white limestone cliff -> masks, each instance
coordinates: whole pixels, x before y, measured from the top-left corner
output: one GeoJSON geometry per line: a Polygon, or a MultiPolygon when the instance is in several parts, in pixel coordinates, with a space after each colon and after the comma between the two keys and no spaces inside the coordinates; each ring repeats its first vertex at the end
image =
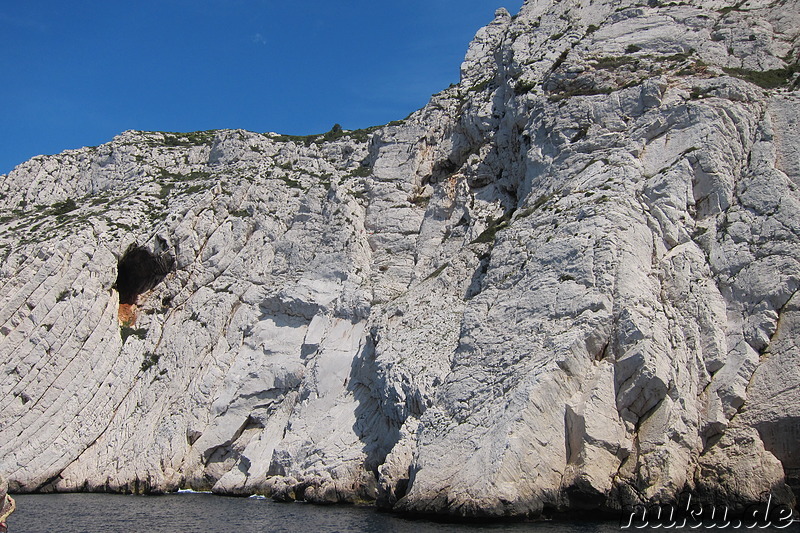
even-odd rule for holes
{"type": "Polygon", "coordinates": [[[34,158],[0,179],[0,364],[0,468],[16,491],[169,491],[187,487],[225,494],[267,493],[277,499],[322,502],[372,501],[399,511],[470,516],[534,516],[548,510],[616,509],[648,501],[666,501],[684,490],[741,507],[768,494],[792,505],[800,476],[800,296],[800,97],[798,79],[800,8],[797,1],[685,2],[610,0],[529,0],[514,18],[502,8],[469,46],[459,82],[406,119],[380,128],[300,138],[235,130],[181,134],[128,131],[102,146],[34,158]],[[118,279],[118,263],[132,244],[148,250],[166,269],[128,306],[118,279]]]}

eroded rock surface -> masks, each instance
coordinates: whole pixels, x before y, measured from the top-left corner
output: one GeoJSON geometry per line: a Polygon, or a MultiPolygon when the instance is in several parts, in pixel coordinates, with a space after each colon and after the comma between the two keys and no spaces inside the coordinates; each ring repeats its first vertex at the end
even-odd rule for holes
{"type": "Polygon", "coordinates": [[[800,5],[795,1],[696,2],[528,1],[516,17],[501,9],[469,46],[458,84],[434,96],[426,107],[400,122],[374,129],[298,139],[236,130],[179,134],[127,131],[106,145],[35,158],[0,179],[0,357],[5,375],[0,385],[0,466],[16,491],[100,490],[154,492],[190,487],[228,494],[268,493],[277,499],[319,502],[375,501],[395,510],[469,516],[535,515],[547,509],[611,509],[674,496],[685,489],[742,506],[767,493],[792,504],[800,475],[800,313],[800,95],[797,82],[800,5]],[[133,245],[158,258],[158,278],[137,286],[135,300],[114,290],[120,258],[133,245]]]}

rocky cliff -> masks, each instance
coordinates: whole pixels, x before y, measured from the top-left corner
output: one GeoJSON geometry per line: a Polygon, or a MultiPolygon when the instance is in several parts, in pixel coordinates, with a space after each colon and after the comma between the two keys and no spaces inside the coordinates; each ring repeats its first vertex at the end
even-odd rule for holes
{"type": "Polygon", "coordinates": [[[743,506],[767,494],[791,504],[800,474],[800,95],[798,91],[800,6],[796,0],[674,2],[622,0],[528,0],[514,18],[501,8],[470,44],[459,81],[404,120],[377,128],[301,138],[239,131],[179,133],[125,132],[105,145],[34,158],[0,179],[0,363],[0,467],[17,491],[172,491],[183,487],[320,502],[372,501],[395,510],[468,516],[536,515],[547,509],[616,509],[644,501],[667,500],[686,488],[713,501],[743,506]]]}

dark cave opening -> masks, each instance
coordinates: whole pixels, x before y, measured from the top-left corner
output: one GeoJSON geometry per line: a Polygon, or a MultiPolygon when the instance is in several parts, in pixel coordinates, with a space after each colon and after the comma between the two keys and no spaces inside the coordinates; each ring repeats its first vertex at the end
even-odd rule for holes
{"type": "Polygon", "coordinates": [[[153,288],[163,280],[174,264],[174,258],[166,253],[155,255],[142,246],[131,245],[122,256],[118,263],[118,273],[114,287],[119,293],[120,305],[136,305],[139,295],[153,288]]]}

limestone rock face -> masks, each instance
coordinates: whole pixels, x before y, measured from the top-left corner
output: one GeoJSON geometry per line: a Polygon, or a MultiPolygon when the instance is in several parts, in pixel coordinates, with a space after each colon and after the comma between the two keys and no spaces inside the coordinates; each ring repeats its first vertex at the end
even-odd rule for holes
{"type": "Polygon", "coordinates": [[[128,131],[105,145],[34,158],[0,179],[0,364],[0,466],[14,490],[158,492],[189,488],[320,502],[371,501],[401,511],[470,516],[536,515],[547,509],[616,509],[641,502],[669,500],[685,489],[742,507],[766,494],[792,505],[800,477],[800,98],[798,90],[798,1],[635,2],[627,0],[529,0],[514,18],[501,8],[468,48],[459,82],[406,119],[380,128],[299,138],[234,130],[180,134],[128,131]],[[143,250],[140,261],[119,263],[132,249],[143,250]],[[142,272],[146,283],[130,281],[128,272],[142,272]]]}

